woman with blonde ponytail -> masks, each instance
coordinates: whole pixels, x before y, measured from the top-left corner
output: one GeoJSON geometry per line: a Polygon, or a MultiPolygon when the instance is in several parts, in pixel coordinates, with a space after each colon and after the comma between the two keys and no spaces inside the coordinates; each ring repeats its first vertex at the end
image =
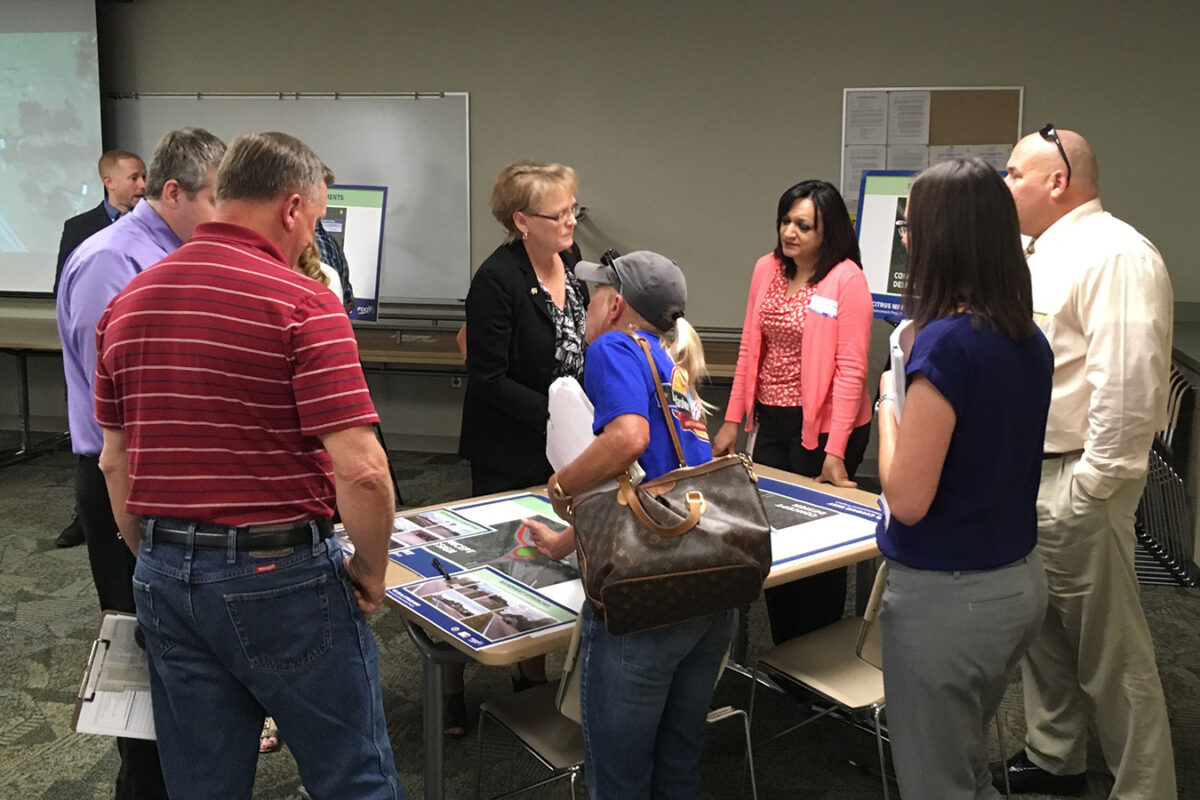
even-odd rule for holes
{"type": "MultiPolygon", "coordinates": [[[[598,437],[578,457],[549,478],[548,492],[557,514],[569,520],[572,497],[616,477],[637,461],[649,481],[680,466],[644,350],[630,333],[648,342],[668,402],[671,420],[688,466],[710,461],[712,455],[696,385],[705,373],[703,349],[694,328],[683,318],[687,283],[677,265],[658,254],[640,250],[602,264],[580,262],[575,269],[577,278],[597,285],[585,318],[589,344],[584,361],[584,387],[595,408],[593,427],[598,437]]],[[[723,611],[636,633],[612,635],[586,602],[582,610],[581,663],[581,700],[589,794],[594,800],[699,797],[699,763],[710,696],[733,632],[732,611],[723,611]]],[[[573,527],[558,533],[534,520],[525,520],[539,549],[552,558],[562,558],[574,549],[573,527]]]]}
{"type": "Polygon", "coordinates": [[[342,285],[339,276],[331,267],[321,262],[319,250],[314,243],[310,242],[300,254],[296,267],[296,271],[319,282],[328,287],[340,298],[342,297],[342,285]]]}

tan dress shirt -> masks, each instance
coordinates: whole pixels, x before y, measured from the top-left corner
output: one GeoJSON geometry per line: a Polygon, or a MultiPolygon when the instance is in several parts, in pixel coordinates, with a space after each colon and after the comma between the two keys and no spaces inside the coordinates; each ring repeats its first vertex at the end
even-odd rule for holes
{"type": "Polygon", "coordinates": [[[1081,488],[1096,498],[1106,499],[1125,481],[1142,477],[1154,433],[1165,425],[1173,319],[1173,293],[1163,259],[1155,247],[1132,227],[1103,211],[1099,198],[1076,207],[1037,238],[1028,261],[1032,277],[1034,317],[1053,348],[1055,366],[1044,450],[1050,454],[1084,450],[1074,475],[1081,488]]]}

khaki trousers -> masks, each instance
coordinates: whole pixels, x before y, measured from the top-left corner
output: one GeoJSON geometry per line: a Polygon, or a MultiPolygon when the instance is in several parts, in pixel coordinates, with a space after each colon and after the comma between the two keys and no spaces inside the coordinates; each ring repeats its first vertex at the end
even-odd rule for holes
{"type": "Polygon", "coordinates": [[[1174,800],[1177,796],[1172,747],[1164,697],[1134,569],[1134,516],[1146,479],[1129,482],[1104,501],[1090,496],[1078,486],[1072,474],[1078,455],[1044,460],[1038,500],[1038,552],[1046,568],[1050,602],[1043,626],[1022,662],[1027,727],[1026,748],[1032,762],[1056,775],[1085,772],[1088,717],[1094,717],[1104,758],[1115,779],[1111,800],[1174,800]]]}

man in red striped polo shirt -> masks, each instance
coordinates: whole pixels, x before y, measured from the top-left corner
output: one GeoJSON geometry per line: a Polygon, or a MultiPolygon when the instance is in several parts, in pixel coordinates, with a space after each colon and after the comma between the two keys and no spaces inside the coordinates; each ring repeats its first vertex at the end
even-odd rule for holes
{"type": "Polygon", "coordinates": [[[313,797],[403,798],[382,711],[376,644],[362,614],[381,604],[394,505],[385,456],[370,427],[378,420],[359,365],[356,342],[339,300],[322,285],[292,270],[326,205],[322,163],[305,144],[283,133],[241,135],[230,145],[216,177],[217,222],[198,225],[191,241],[131,281],[109,306],[97,327],[96,417],[105,432],[101,462],[123,539],[139,556],[134,578],[135,602],[149,653],[154,716],[164,777],[173,798],[250,798],[257,756],[256,741],[264,712],[273,716],[297,760],[302,781],[313,797]],[[356,549],[348,559],[329,534],[335,502],[356,549]]]}

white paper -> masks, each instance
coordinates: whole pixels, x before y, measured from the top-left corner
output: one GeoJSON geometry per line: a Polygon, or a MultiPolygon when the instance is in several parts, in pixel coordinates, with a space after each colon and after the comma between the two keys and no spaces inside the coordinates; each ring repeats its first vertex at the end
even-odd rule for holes
{"type": "Polygon", "coordinates": [[[870,170],[882,170],[886,168],[886,147],[881,145],[860,145],[846,147],[843,155],[842,194],[849,208],[856,209],[858,201],[863,172],[870,170]]]}
{"type": "Polygon", "coordinates": [[[887,141],[888,145],[907,144],[929,145],[930,99],[931,95],[929,91],[889,92],[888,129],[888,137],[887,141]]]}
{"type": "Polygon", "coordinates": [[[593,433],[594,408],[578,381],[570,377],[560,377],[551,384],[548,391],[549,419],[547,425],[546,456],[551,465],[557,472],[579,456],[596,437],[593,433]]]}
{"type": "Polygon", "coordinates": [[[929,148],[923,145],[891,145],[887,146],[886,170],[912,170],[917,171],[925,169],[929,164],[929,148]]]}
{"type": "Polygon", "coordinates": [[[1005,171],[1013,146],[1011,144],[994,144],[990,145],[979,145],[974,147],[976,155],[998,171],[1005,171]]]}
{"type": "Polygon", "coordinates": [[[548,586],[540,587],[536,590],[544,596],[578,613],[581,611],[585,599],[585,595],[580,579],[575,579],[548,586]]]}
{"type": "Polygon", "coordinates": [[[772,559],[775,565],[799,557],[818,554],[826,558],[828,549],[852,545],[876,534],[876,521],[854,516],[850,514],[836,514],[779,530],[771,529],[772,559]]]}
{"type": "Polygon", "coordinates": [[[155,734],[149,686],[148,655],[135,641],[136,618],[126,614],[107,613],[103,618],[94,660],[85,676],[78,716],[75,727],[77,732],[154,740],[155,734]]]}
{"type": "Polygon", "coordinates": [[[929,164],[933,164],[954,158],[969,158],[976,157],[980,158],[998,171],[1002,171],[1006,168],[1008,158],[1013,148],[1011,144],[993,144],[989,145],[950,145],[934,146],[929,148],[929,164]]]}
{"type": "MultiPolygon", "coordinates": [[[[577,458],[596,438],[593,432],[594,408],[578,381],[569,377],[560,377],[551,384],[548,392],[547,459],[556,472],[577,458]]],[[[608,491],[617,489],[616,480],[611,480],[576,495],[582,497],[600,491],[608,491]]],[[[630,469],[635,485],[644,476],[644,472],[636,462],[630,469]]]]}
{"type": "Polygon", "coordinates": [[[895,328],[889,338],[889,349],[894,386],[893,391],[895,398],[893,405],[893,412],[896,420],[899,421],[905,400],[906,390],[906,366],[910,355],[915,333],[912,319],[906,319],[895,328]]]}
{"type": "Polygon", "coordinates": [[[929,151],[928,160],[930,165],[960,157],[965,158],[974,156],[974,152],[970,146],[962,145],[941,145],[929,147],[929,151]]]}
{"type": "Polygon", "coordinates": [[[883,91],[854,91],[845,93],[844,145],[886,144],[888,106],[887,93],[883,91]]]}

